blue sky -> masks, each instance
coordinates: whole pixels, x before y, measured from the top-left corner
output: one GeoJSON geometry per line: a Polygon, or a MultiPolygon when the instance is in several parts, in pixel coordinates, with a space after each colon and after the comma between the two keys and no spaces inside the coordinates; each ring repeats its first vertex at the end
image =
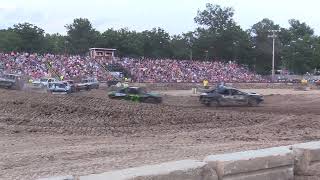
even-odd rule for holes
{"type": "Polygon", "coordinates": [[[317,34],[320,34],[320,13],[318,13],[318,9],[320,1],[316,0],[307,0],[303,1],[299,0],[0,0],[0,28],[6,28],[18,22],[29,22],[43,28],[46,32],[51,33],[58,32],[62,34],[66,34],[64,25],[71,23],[74,18],[85,17],[89,19],[97,30],[103,31],[109,28],[113,28],[117,29],[127,27],[131,30],[141,31],[155,27],[162,27],[171,34],[177,34],[195,29],[196,25],[193,20],[197,13],[197,9],[204,9],[206,3],[210,3],[219,4],[223,6],[232,6],[235,10],[235,20],[242,28],[246,29],[266,17],[271,19],[282,26],[287,28],[289,19],[294,18],[299,20],[305,22],[313,28],[317,34]]]}

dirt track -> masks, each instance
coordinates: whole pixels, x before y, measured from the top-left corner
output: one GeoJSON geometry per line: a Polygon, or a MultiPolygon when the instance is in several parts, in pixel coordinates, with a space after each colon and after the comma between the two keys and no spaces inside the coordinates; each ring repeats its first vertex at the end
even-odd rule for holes
{"type": "Polygon", "coordinates": [[[196,97],[180,97],[166,96],[163,105],[155,105],[131,103],[107,99],[106,92],[101,90],[67,96],[62,96],[25,92],[0,90],[0,179],[31,179],[56,175],[74,174],[78,175],[104,172],[109,170],[182,159],[193,158],[202,158],[209,154],[267,147],[315,140],[320,138],[320,99],[315,95],[275,95],[265,97],[266,101],[261,107],[250,108],[245,107],[227,108],[207,108],[199,104],[196,97]]]}

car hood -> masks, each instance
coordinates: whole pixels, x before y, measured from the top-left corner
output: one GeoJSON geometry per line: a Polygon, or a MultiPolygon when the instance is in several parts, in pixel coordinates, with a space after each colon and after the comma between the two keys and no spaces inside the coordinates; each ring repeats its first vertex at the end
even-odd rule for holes
{"type": "Polygon", "coordinates": [[[249,94],[247,95],[257,96],[261,96],[261,95],[254,92],[250,92],[246,94],[249,94]]]}
{"type": "Polygon", "coordinates": [[[155,97],[161,97],[161,95],[157,93],[146,93],[147,95],[155,97]]]}
{"type": "Polygon", "coordinates": [[[31,83],[33,84],[40,84],[41,82],[37,80],[36,80],[31,83]]]}
{"type": "Polygon", "coordinates": [[[247,94],[247,95],[261,99],[265,99],[263,97],[263,95],[252,92],[248,93],[247,94]]]}
{"type": "Polygon", "coordinates": [[[12,82],[16,82],[15,81],[10,79],[0,78],[0,81],[12,82]]]}
{"type": "MultiPolygon", "coordinates": [[[[147,93],[144,95],[155,97],[161,97],[161,95],[156,93],[147,93]]],[[[112,91],[107,94],[109,95],[114,95],[118,92],[116,91],[112,91]]]]}
{"type": "Polygon", "coordinates": [[[113,95],[117,92],[116,91],[115,91],[108,92],[108,95],[113,95]]]}

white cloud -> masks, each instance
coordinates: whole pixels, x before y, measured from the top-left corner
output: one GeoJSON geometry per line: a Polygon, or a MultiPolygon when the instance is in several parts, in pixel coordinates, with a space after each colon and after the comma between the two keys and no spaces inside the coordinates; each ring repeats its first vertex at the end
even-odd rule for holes
{"type": "Polygon", "coordinates": [[[3,10],[11,10],[16,8],[17,7],[13,4],[4,2],[0,2],[0,8],[1,12],[3,10]]]}

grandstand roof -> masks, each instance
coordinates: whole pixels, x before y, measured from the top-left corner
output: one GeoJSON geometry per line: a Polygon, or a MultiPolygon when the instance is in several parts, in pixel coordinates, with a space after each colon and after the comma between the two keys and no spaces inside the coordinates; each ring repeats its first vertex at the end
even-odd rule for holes
{"type": "Polygon", "coordinates": [[[115,51],[118,49],[108,48],[91,48],[88,50],[98,50],[111,51],[115,51]]]}

